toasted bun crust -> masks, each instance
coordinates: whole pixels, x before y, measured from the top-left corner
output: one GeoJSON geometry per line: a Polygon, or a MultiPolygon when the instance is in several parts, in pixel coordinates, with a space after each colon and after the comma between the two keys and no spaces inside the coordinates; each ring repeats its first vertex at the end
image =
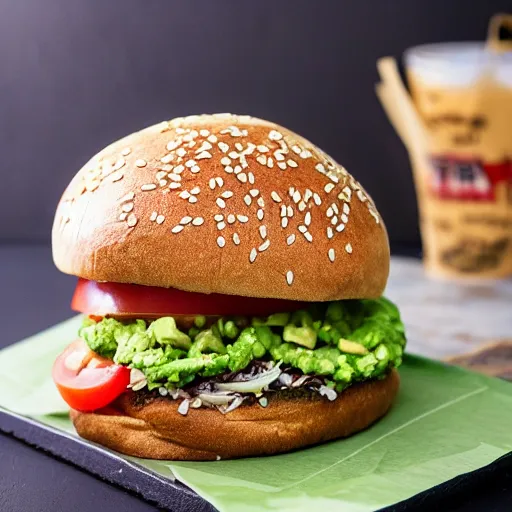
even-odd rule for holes
{"type": "Polygon", "coordinates": [[[72,180],[59,203],[53,227],[53,254],[56,265],[63,272],[94,280],[177,288],[190,291],[315,301],[377,297],[382,294],[389,272],[389,246],[385,227],[370,197],[346,170],[311,143],[293,132],[269,122],[245,116],[205,115],[177,119],[142,130],[112,144],[91,159],[72,180]]]}
{"type": "Polygon", "coordinates": [[[243,405],[232,412],[224,415],[215,409],[190,409],[186,417],[177,412],[177,402],[158,398],[143,406],[135,406],[130,395],[125,395],[115,403],[120,415],[71,412],[71,417],[79,435],[87,439],[128,455],[146,458],[174,460],[214,460],[218,457],[225,459],[282,453],[331,440],[348,436],[368,427],[388,411],[399,388],[399,375],[394,369],[385,379],[369,381],[352,386],[343,392],[336,400],[331,402],[324,398],[301,398],[285,399],[278,396],[270,397],[266,409],[258,405],[243,405]]]}

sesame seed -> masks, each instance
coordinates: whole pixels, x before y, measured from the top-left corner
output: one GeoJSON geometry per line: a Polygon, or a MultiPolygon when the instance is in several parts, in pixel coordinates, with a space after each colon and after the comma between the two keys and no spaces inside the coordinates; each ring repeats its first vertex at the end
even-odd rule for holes
{"type": "Polygon", "coordinates": [[[247,223],[249,219],[248,218],[247,216],[243,215],[236,215],[237,218],[239,222],[243,223],[247,223]]]}
{"type": "Polygon", "coordinates": [[[216,203],[220,208],[225,208],[226,204],[224,200],[221,198],[217,198],[216,203]]]}
{"type": "Polygon", "coordinates": [[[248,194],[247,193],[244,197],[244,201],[247,206],[250,206],[252,201],[251,196],[248,194]]]}
{"type": "Polygon", "coordinates": [[[294,192],[292,198],[295,203],[298,203],[301,199],[301,195],[299,191],[298,190],[294,192]]]}
{"type": "Polygon", "coordinates": [[[336,231],[338,232],[342,232],[345,228],[345,224],[341,223],[340,224],[339,223],[337,227],[336,225],[336,231]]]}
{"type": "Polygon", "coordinates": [[[227,199],[231,198],[233,196],[233,192],[229,190],[225,190],[221,195],[222,198],[227,199]]]}
{"type": "Polygon", "coordinates": [[[264,217],[264,213],[263,208],[262,210],[261,208],[257,210],[257,216],[258,220],[260,220],[261,221],[264,217]]]}
{"type": "Polygon", "coordinates": [[[128,147],[127,147],[125,148],[121,151],[121,153],[124,157],[125,156],[129,155],[131,153],[131,149],[128,147]]]}
{"type": "Polygon", "coordinates": [[[305,216],[304,222],[306,226],[309,226],[311,223],[311,213],[309,212],[307,212],[305,216]]]}
{"type": "Polygon", "coordinates": [[[219,149],[224,153],[225,153],[229,150],[229,146],[226,143],[220,142],[218,144],[219,149]]]}
{"type": "Polygon", "coordinates": [[[292,271],[290,269],[286,274],[286,281],[289,286],[291,286],[293,282],[294,278],[294,275],[292,271]]]}
{"type": "Polygon", "coordinates": [[[154,184],[145,184],[141,186],[141,190],[144,191],[150,191],[155,189],[158,187],[154,184]]]}
{"type": "Polygon", "coordinates": [[[374,218],[377,224],[381,223],[378,215],[373,209],[369,208],[369,211],[370,213],[374,218]]]}
{"type": "Polygon", "coordinates": [[[332,203],[331,207],[335,214],[339,214],[339,212],[338,207],[336,203],[332,203]]]}
{"type": "Polygon", "coordinates": [[[296,237],[295,234],[292,234],[287,237],[287,244],[288,246],[292,245],[295,241],[296,237]]]}
{"type": "Polygon", "coordinates": [[[214,178],[210,178],[209,182],[209,186],[211,190],[215,189],[215,187],[216,183],[214,178]]]}
{"type": "Polygon", "coordinates": [[[172,173],[169,173],[168,176],[172,181],[181,181],[181,175],[172,173]]]}
{"type": "Polygon", "coordinates": [[[190,190],[190,193],[194,195],[196,195],[200,193],[200,187],[196,186],[190,190]]]}
{"type": "Polygon", "coordinates": [[[127,203],[122,205],[122,211],[128,213],[133,210],[134,206],[134,204],[132,203],[127,203]]]}
{"type": "Polygon", "coordinates": [[[281,205],[280,215],[281,217],[285,217],[286,215],[287,210],[285,205],[281,205]]]}
{"type": "Polygon", "coordinates": [[[222,221],[218,223],[217,224],[217,229],[220,230],[224,229],[226,227],[226,223],[222,221]]]}
{"type": "Polygon", "coordinates": [[[120,202],[129,201],[133,200],[135,196],[134,192],[130,192],[128,193],[120,199],[120,202]]]}
{"type": "Polygon", "coordinates": [[[361,190],[357,190],[356,194],[360,201],[363,202],[367,201],[367,199],[363,192],[361,190]]]}
{"type": "Polygon", "coordinates": [[[235,223],[236,219],[235,215],[231,214],[229,214],[227,218],[228,223],[231,224],[235,223]]]}
{"type": "Polygon", "coordinates": [[[218,222],[223,220],[224,219],[224,215],[220,214],[216,214],[215,216],[214,214],[214,220],[218,222]]]}
{"type": "Polygon", "coordinates": [[[224,237],[220,236],[217,239],[217,243],[220,248],[223,248],[225,245],[225,241],[224,237]]]}
{"type": "Polygon", "coordinates": [[[112,168],[113,171],[116,171],[120,169],[124,166],[126,162],[124,158],[120,157],[115,163],[112,168]]]}
{"type": "Polygon", "coordinates": [[[253,173],[251,172],[249,172],[248,175],[248,180],[250,184],[254,184],[255,182],[255,178],[253,173]]]}
{"type": "Polygon", "coordinates": [[[333,262],[335,261],[335,250],[332,248],[331,247],[328,251],[328,256],[330,261],[333,262]]]}
{"type": "Polygon", "coordinates": [[[185,167],[186,167],[190,168],[195,166],[196,164],[195,160],[191,159],[189,160],[185,163],[185,167]]]}
{"type": "Polygon", "coordinates": [[[306,203],[304,201],[300,201],[298,205],[298,208],[300,212],[304,211],[306,208],[306,203]]]}
{"type": "Polygon", "coordinates": [[[253,248],[250,253],[249,258],[250,263],[253,263],[255,260],[257,256],[257,252],[255,248],[253,248]]]}
{"type": "Polygon", "coordinates": [[[184,199],[189,199],[190,197],[190,193],[187,191],[186,190],[182,191],[179,195],[179,197],[183,198],[184,199]]]}
{"type": "Polygon", "coordinates": [[[204,218],[202,217],[197,217],[192,220],[192,224],[195,226],[199,226],[203,224],[204,222],[204,218]]]}
{"type": "Polygon", "coordinates": [[[270,241],[268,238],[264,243],[259,246],[258,251],[261,252],[265,251],[270,245],[270,241]]]}
{"type": "Polygon", "coordinates": [[[313,238],[310,232],[309,233],[308,231],[304,233],[304,237],[305,237],[307,241],[312,242],[313,240],[313,238]]]}
{"type": "Polygon", "coordinates": [[[172,165],[168,164],[166,164],[162,166],[162,171],[163,171],[167,172],[172,171],[173,168],[172,165]]]}
{"type": "Polygon", "coordinates": [[[231,159],[236,159],[240,158],[240,157],[239,153],[235,151],[231,151],[228,155],[231,159]]]}
{"type": "Polygon", "coordinates": [[[217,138],[216,136],[212,134],[213,135],[208,136],[207,140],[211,143],[216,143],[218,139],[217,138]]]}
{"type": "Polygon", "coordinates": [[[278,150],[277,149],[274,153],[274,157],[276,161],[281,162],[285,160],[285,158],[283,154],[278,150]]]}
{"type": "Polygon", "coordinates": [[[173,154],[168,154],[161,158],[160,161],[165,164],[167,164],[171,162],[173,160],[174,156],[173,154]]]}
{"type": "Polygon", "coordinates": [[[267,162],[267,167],[269,168],[273,168],[273,159],[270,157],[268,157],[267,162]]]}
{"type": "Polygon", "coordinates": [[[240,243],[240,239],[239,235],[235,232],[233,235],[233,241],[235,245],[239,245],[240,243]]]}
{"type": "Polygon", "coordinates": [[[167,172],[162,170],[156,173],[156,179],[159,180],[160,180],[167,176],[167,172]]]}
{"type": "Polygon", "coordinates": [[[166,147],[168,151],[172,151],[178,147],[180,143],[178,140],[173,140],[169,142],[168,142],[166,146],[166,147]]]}
{"type": "Polygon", "coordinates": [[[258,144],[257,149],[260,153],[264,153],[269,151],[269,148],[267,146],[263,145],[259,145],[258,144]]]}
{"type": "Polygon", "coordinates": [[[327,217],[330,218],[334,215],[334,213],[332,207],[333,206],[329,206],[329,207],[326,212],[327,217]]]}
{"type": "Polygon", "coordinates": [[[305,233],[307,231],[307,227],[303,225],[299,225],[298,228],[298,229],[301,233],[305,233]]]}
{"type": "Polygon", "coordinates": [[[256,161],[262,165],[266,165],[267,159],[268,158],[264,155],[259,155],[256,159],[256,161]]]}
{"type": "MultiPolygon", "coordinates": [[[[202,145],[195,151],[196,154],[212,149],[212,145],[208,142],[207,141],[203,141],[202,145]]],[[[211,158],[211,153],[210,156],[211,158]]]]}
{"type": "MultiPolygon", "coordinates": [[[[119,220],[121,221],[125,221],[128,214],[126,212],[122,212],[119,216],[119,220]]],[[[67,223],[69,220],[69,216],[66,221],[67,223]]]]}
{"type": "Polygon", "coordinates": [[[242,154],[240,157],[240,162],[242,166],[242,168],[247,168],[248,166],[247,160],[246,159],[244,155],[242,154]]]}
{"type": "Polygon", "coordinates": [[[339,183],[339,179],[336,175],[330,174],[328,176],[331,181],[337,184],[339,183]]]}
{"type": "Polygon", "coordinates": [[[150,217],[150,221],[155,221],[158,215],[159,214],[155,211],[153,211],[150,217]]]}
{"type": "Polygon", "coordinates": [[[183,225],[187,225],[188,224],[192,221],[192,217],[188,216],[184,216],[180,221],[179,224],[183,225]]]}
{"type": "Polygon", "coordinates": [[[201,129],[199,132],[200,135],[204,137],[207,137],[209,134],[210,133],[209,130],[205,129],[201,129]]]}
{"type": "Polygon", "coordinates": [[[177,134],[181,134],[185,133],[185,130],[183,128],[179,127],[177,128],[175,129],[177,130],[175,130],[177,134]]]}
{"type": "Polygon", "coordinates": [[[165,220],[165,216],[163,215],[158,215],[156,219],[157,224],[162,224],[165,220]]]}
{"type": "Polygon", "coordinates": [[[289,218],[293,217],[293,208],[290,206],[288,206],[287,209],[287,213],[289,218]]]}
{"type": "Polygon", "coordinates": [[[321,173],[324,174],[326,173],[326,170],[323,164],[319,163],[315,166],[315,168],[316,170],[321,173]]]}
{"type": "Polygon", "coordinates": [[[216,177],[215,180],[218,186],[221,187],[224,185],[224,182],[222,177],[216,177]]]}
{"type": "Polygon", "coordinates": [[[288,166],[292,167],[293,168],[297,168],[298,166],[297,162],[292,159],[288,159],[287,162],[288,166]]]}
{"type": "Polygon", "coordinates": [[[293,145],[292,147],[292,151],[297,154],[300,154],[301,152],[301,148],[297,145],[293,145]]]}
{"type": "Polygon", "coordinates": [[[277,141],[282,139],[283,137],[281,133],[275,130],[271,130],[268,135],[269,139],[272,140],[277,141]]]}
{"type": "Polygon", "coordinates": [[[348,221],[348,216],[346,214],[342,214],[341,217],[341,221],[346,224],[348,221]]]}
{"type": "Polygon", "coordinates": [[[282,170],[286,170],[287,167],[286,162],[277,162],[277,166],[282,170]]]}
{"type": "Polygon", "coordinates": [[[167,184],[168,183],[167,180],[163,179],[162,179],[158,181],[160,182],[159,183],[160,187],[165,187],[167,184]]]}
{"type": "Polygon", "coordinates": [[[178,182],[172,182],[169,184],[169,188],[171,189],[175,189],[180,188],[181,184],[178,182]]]}
{"type": "Polygon", "coordinates": [[[327,235],[328,239],[332,239],[332,238],[334,235],[332,227],[328,226],[330,227],[327,227],[327,235]]]}
{"type": "Polygon", "coordinates": [[[275,202],[280,203],[282,200],[278,193],[276,191],[272,191],[271,193],[271,197],[275,202]]]}
{"type": "Polygon", "coordinates": [[[183,148],[179,148],[176,152],[176,154],[180,157],[184,157],[187,153],[187,151],[183,148]]]}
{"type": "Polygon", "coordinates": [[[313,157],[312,156],[312,153],[308,150],[303,150],[300,154],[299,156],[304,159],[313,157]]]}
{"type": "Polygon", "coordinates": [[[197,155],[196,154],[196,159],[207,159],[212,158],[212,154],[210,152],[206,151],[202,151],[202,152],[197,155]]]}
{"type": "Polygon", "coordinates": [[[345,247],[346,252],[349,254],[353,253],[352,252],[352,247],[350,243],[347,243],[345,247]]]}
{"type": "Polygon", "coordinates": [[[174,168],[174,173],[177,174],[178,174],[184,171],[185,167],[181,164],[174,168]]]}
{"type": "Polygon", "coordinates": [[[233,173],[233,168],[231,166],[227,166],[224,168],[225,172],[229,173],[233,173]]]}
{"type": "Polygon", "coordinates": [[[334,215],[331,219],[331,223],[332,225],[336,225],[338,221],[338,219],[336,215],[334,215]]]}
{"type": "Polygon", "coordinates": [[[259,194],[259,190],[257,189],[251,189],[249,192],[249,194],[253,197],[257,197],[259,194]]]}
{"type": "Polygon", "coordinates": [[[134,227],[137,223],[137,217],[132,213],[128,216],[127,221],[127,223],[129,227],[134,227]]]}
{"type": "Polygon", "coordinates": [[[237,178],[240,182],[245,183],[247,182],[247,175],[244,173],[239,173],[238,175],[237,173],[237,178]]]}
{"type": "Polygon", "coordinates": [[[242,144],[240,142],[236,142],[235,144],[235,148],[239,151],[242,151],[244,149],[242,144]]]}
{"type": "MultiPolygon", "coordinates": [[[[110,178],[112,182],[116,182],[120,180],[124,177],[124,174],[122,172],[118,171],[114,172],[110,175],[110,178]]],[[[87,187],[88,190],[91,191],[95,190],[99,185],[98,183],[95,183],[95,186],[92,187],[88,186],[87,187]]]]}
{"type": "Polygon", "coordinates": [[[265,225],[262,225],[259,227],[259,231],[261,238],[265,239],[267,236],[267,229],[265,225]]]}
{"type": "Polygon", "coordinates": [[[349,207],[348,203],[344,203],[343,206],[343,214],[344,212],[347,216],[350,212],[350,205],[349,207]]]}
{"type": "Polygon", "coordinates": [[[220,161],[221,165],[226,166],[231,164],[231,159],[228,157],[223,157],[220,161]]]}
{"type": "Polygon", "coordinates": [[[288,225],[288,217],[282,217],[281,220],[281,225],[283,229],[287,227],[288,225]]]}
{"type": "Polygon", "coordinates": [[[233,170],[234,170],[234,173],[237,174],[241,172],[242,171],[242,167],[240,165],[236,165],[233,170]]]}
{"type": "Polygon", "coordinates": [[[314,201],[317,206],[320,206],[322,202],[320,196],[316,193],[314,193],[313,196],[314,201]]]}
{"type": "Polygon", "coordinates": [[[264,197],[260,197],[257,199],[257,203],[262,209],[265,206],[265,202],[263,198],[264,197]]]}
{"type": "Polygon", "coordinates": [[[256,145],[250,142],[248,142],[247,147],[243,152],[244,155],[249,155],[253,153],[255,148],[256,148],[256,145]]]}
{"type": "Polygon", "coordinates": [[[328,193],[329,193],[334,189],[335,185],[332,183],[327,183],[324,188],[325,192],[328,193]]]}

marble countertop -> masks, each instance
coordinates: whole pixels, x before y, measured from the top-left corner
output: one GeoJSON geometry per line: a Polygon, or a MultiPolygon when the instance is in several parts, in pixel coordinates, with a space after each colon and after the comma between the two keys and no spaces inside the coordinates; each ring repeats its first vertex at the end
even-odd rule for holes
{"type": "Polygon", "coordinates": [[[413,353],[439,359],[470,352],[490,342],[512,340],[512,280],[489,282],[471,283],[437,280],[427,277],[419,260],[409,258],[393,257],[391,265],[391,271],[385,295],[399,306],[405,326],[408,342],[407,351],[413,353]]]}

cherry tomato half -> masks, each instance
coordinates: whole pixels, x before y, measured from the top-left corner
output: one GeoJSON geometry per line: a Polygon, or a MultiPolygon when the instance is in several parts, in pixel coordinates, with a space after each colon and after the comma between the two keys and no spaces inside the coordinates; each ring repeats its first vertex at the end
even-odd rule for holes
{"type": "Polygon", "coordinates": [[[52,377],[62,397],[70,407],[79,411],[92,411],[106,406],[126,390],[130,380],[130,369],[116,364],[112,361],[101,357],[91,351],[83,340],[77,340],[70,345],[57,357],[52,370],[52,377]]]}

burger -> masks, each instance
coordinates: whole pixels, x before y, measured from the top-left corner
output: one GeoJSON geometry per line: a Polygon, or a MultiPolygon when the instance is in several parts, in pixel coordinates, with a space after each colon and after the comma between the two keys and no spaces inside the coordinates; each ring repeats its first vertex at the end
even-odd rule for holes
{"type": "Polygon", "coordinates": [[[153,126],[123,138],[98,153],[73,178],[58,204],[52,234],[54,263],[62,271],[79,277],[71,307],[85,316],[76,338],[55,360],[52,379],[71,410],[70,415],[79,436],[128,455],[154,459],[209,460],[276,454],[347,436],[366,428],[388,412],[399,387],[398,371],[406,339],[398,309],[382,295],[388,277],[390,256],[386,229],[373,201],[360,184],[341,166],[306,139],[274,123],[242,115],[217,114],[179,118],[153,126]]]}

